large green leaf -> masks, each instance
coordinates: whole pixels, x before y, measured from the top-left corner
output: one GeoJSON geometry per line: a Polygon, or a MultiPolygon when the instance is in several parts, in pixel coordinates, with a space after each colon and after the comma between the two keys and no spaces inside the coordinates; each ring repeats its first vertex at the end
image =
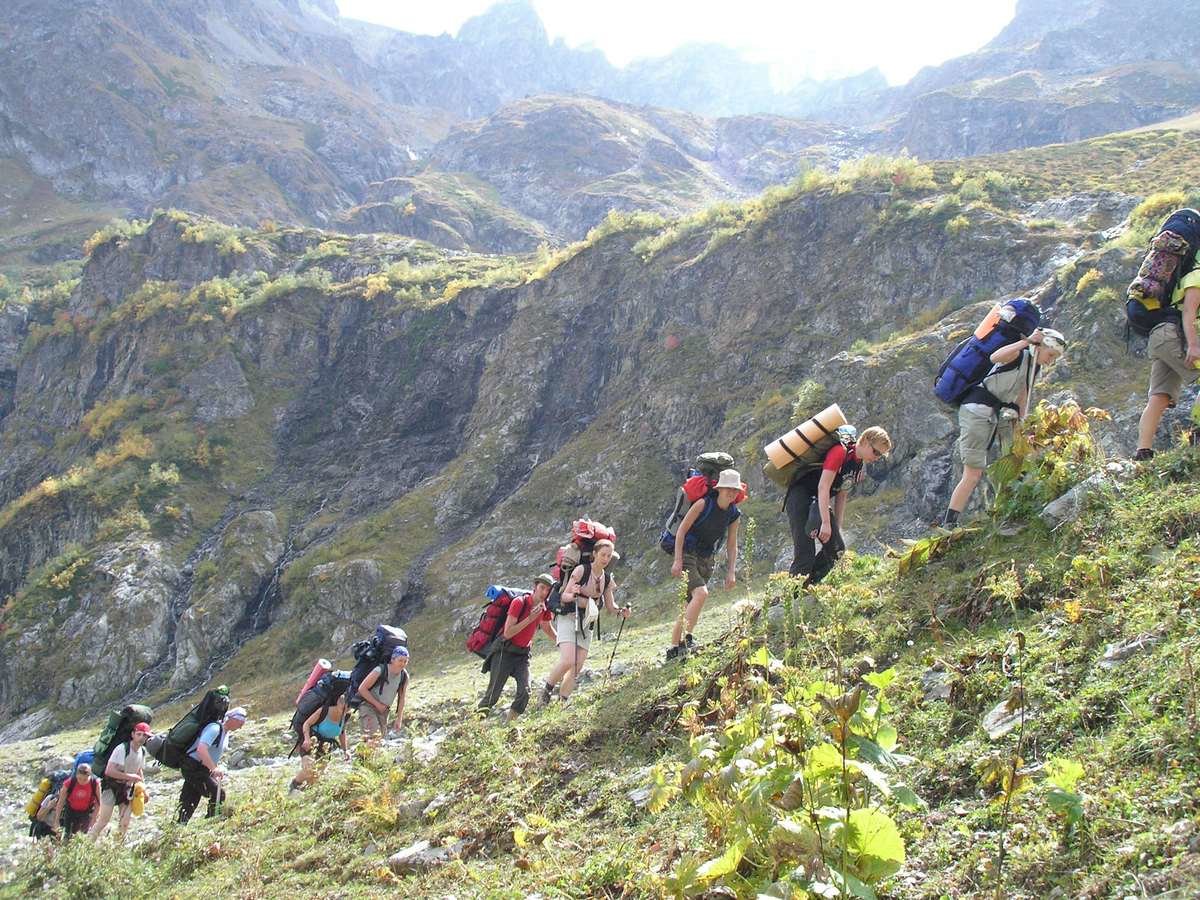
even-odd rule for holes
{"type": "Polygon", "coordinates": [[[721,856],[709,860],[702,865],[697,872],[697,879],[707,883],[735,871],[740,863],[749,844],[748,839],[743,838],[731,844],[721,856]]]}
{"type": "Polygon", "coordinates": [[[847,849],[855,858],[854,870],[856,875],[867,883],[874,884],[898,871],[905,860],[904,842],[895,823],[886,813],[873,808],[851,810],[847,835],[847,849]]]}

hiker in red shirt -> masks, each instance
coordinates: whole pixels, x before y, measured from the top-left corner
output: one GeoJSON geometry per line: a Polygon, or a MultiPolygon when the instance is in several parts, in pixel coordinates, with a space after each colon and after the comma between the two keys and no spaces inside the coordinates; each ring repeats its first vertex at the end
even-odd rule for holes
{"type": "Polygon", "coordinates": [[[80,763],[73,777],[64,782],[60,790],[52,827],[56,831],[60,830],[64,837],[77,833],[87,833],[100,803],[101,785],[100,779],[94,776],[89,763],[80,763]]]}
{"type": "Polygon", "coordinates": [[[553,641],[558,638],[551,624],[553,616],[546,606],[546,600],[555,582],[551,575],[544,573],[536,577],[533,592],[511,599],[502,631],[502,638],[489,658],[490,678],[488,687],[479,704],[481,710],[491,709],[498,701],[508,677],[512,677],[516,683],[516,695],[505,717],[509,722],[526,710],[529,699],[529,666],[530,648],[539,628],[553,641]]]}

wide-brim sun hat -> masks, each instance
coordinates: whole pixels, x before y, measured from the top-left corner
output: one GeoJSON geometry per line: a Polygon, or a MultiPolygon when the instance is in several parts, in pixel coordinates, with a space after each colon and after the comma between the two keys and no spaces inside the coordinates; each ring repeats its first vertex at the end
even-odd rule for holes
{"type": "Polygon", "coordinates": [[[548,573],[541,573],[535,577],[534,582],[536,583],[540,583],[552,588],[558,582],[548,573]]]}
{"type": "Polygon", "coordinates": [[[725,469],[720,472],[715,488],[719,490],[724,488],[736,490],[740,491],[742,486],[740,474],[737,470],[731,469],[725,469]]]}
{"type": "Polygon", "coordinates": [[[1065,336],[1060,332],[1054,329],[1046,328],[1042,330],[1043,345],[1061,354],[1065,352],[1067,342],[1065,336]]]}

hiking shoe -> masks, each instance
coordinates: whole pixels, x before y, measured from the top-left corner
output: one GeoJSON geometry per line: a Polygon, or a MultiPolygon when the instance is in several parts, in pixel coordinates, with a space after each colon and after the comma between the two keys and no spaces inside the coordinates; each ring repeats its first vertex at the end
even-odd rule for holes
{"type": "Polygon", "coordinates": [[[540,705],[544,707],[549,705],[551,701],[553,692],[553,687],[548,683],[544,682],[539,695],[540,705]]]}
{"type": "Polygon", "coordinates": [[[1147,461],[1153,458],[1155,454],[1154,449],[1142,448],[1138,448],[1132,458],[1132,460],[1136,462],[1147,461]]]}
{"type": "Polygon", "coordinates": [[[694,651],[696,647],[696,643],[692,633],[685,634],[685,645],[688,652],[694,651]]]}
{"type": "Polygon", "coordinates": [[[671,646],[666,652],[666,658],[668,661],[676,659],[685,659],[688,654],[688,649],[685,643],[671,646]]]}

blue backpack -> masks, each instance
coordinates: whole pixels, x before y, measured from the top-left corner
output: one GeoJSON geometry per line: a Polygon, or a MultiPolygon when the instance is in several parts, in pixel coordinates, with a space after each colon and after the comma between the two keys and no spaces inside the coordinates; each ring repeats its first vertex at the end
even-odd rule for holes
{"type": "Polygon", "coordinates": [[[1001,347],[1031,335],[1039,326],[1042,312],[1034,302],[1023,299],[1014,299],[1004,303],[994,326],[982,337],[978,337],[978,331],[967,338],[952,351],[940,368],[934,382],[934,392],[938,399],[952,405],[960,405],[964,396],[988,374],[992,367],[991,354],[1001,347]]]}

